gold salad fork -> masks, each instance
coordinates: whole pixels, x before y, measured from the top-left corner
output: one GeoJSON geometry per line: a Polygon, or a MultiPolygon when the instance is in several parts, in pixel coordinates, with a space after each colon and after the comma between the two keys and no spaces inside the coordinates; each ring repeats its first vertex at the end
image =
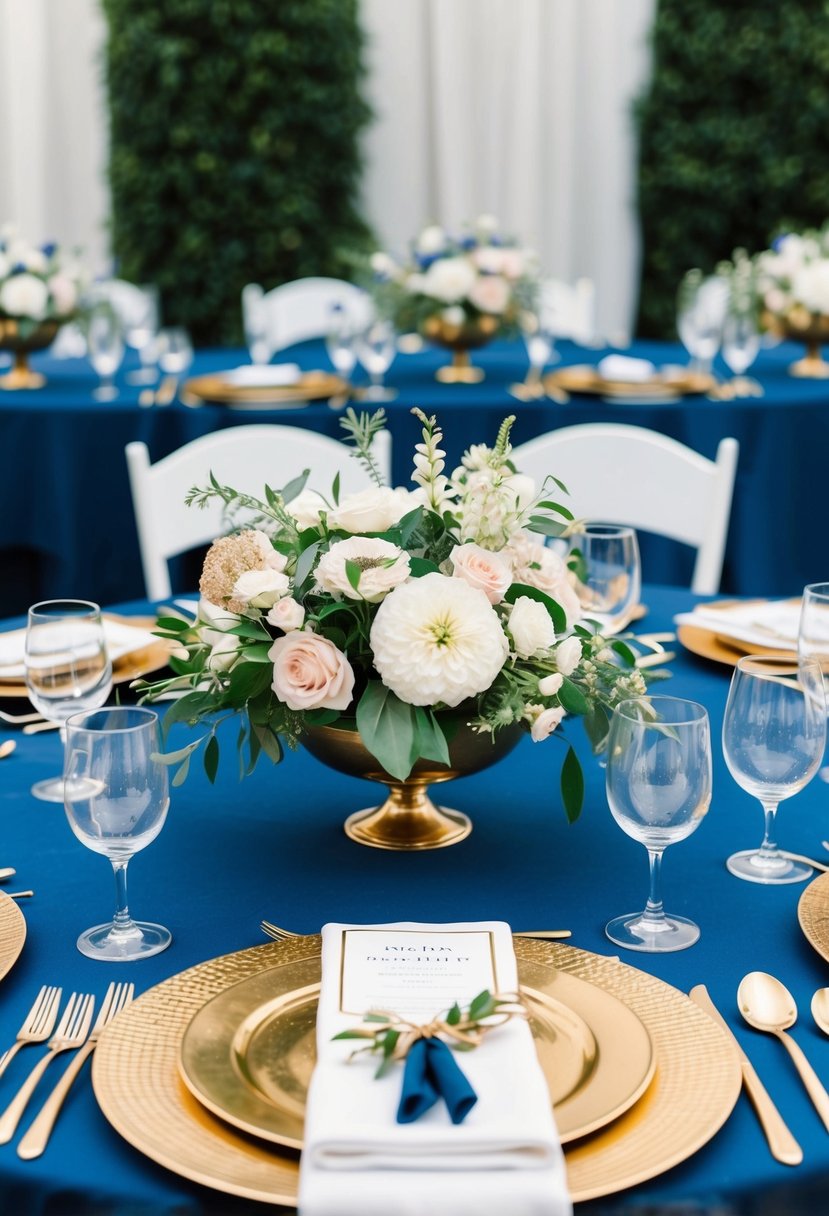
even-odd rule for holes
{"type": "Polygon", "coordinates": [[[40,990],[12,1045],[0,1058],[0,1077],[5,1071],[8,1065],[22,1046],[46,1041],[51,1034],[55,1024],[62,992],[62,988],[43,985],[40,990]]]}
{"type": "Polygon", "coordinates": [[[94,1050],[101,1032],[134,998],[134,983],[112,983],[109,986],[99,1013],[89,1036],[67,1068],[44,1103],[39,1113],[23,1137],[17,1149],[18,1156],[24,1159],[32,1159],[42,1154],[46,1146],[53,1127],[70,1087],[81,1070],[85,1061],[94,1050]]]}
{"type": "Polygon", "coordinates": [[[49,1064],[61,1052],[81,1047],[89,1033],[94,1009],[94,999],[91,995],[72,993],[55,1033],[49,1041],[47,1052],[36,1065],[0,1117],[0,1144],[8,1143],[12,1138],[31,1095],[49,1064]]]}
{"type": "MultiPolygon", "coordinates": [[[[261,920],[260,925],[261,932],[277,941],[287,941],[304,935],[293,932],[278,926],[266,920],[261,920]]],[[[538,930],[536,931],[527,931],[515,932],[513,936],[549,940],[558,940],[572,937],[571,930],[538,930]]]]}

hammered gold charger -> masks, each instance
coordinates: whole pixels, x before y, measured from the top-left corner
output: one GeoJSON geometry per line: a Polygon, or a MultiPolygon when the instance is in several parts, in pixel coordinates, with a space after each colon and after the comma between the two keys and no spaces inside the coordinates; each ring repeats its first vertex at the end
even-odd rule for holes
{"type": "Polygon", "coordinates": [[[643,400],[654,398],[661,401],[689,394],[700,394],[708,392],[715,384],[711,377],[688,372],[672,376],[658,374],[644,381],[630,381],[609,379],[601,375],[594,365],[572,365],[547,374],[543,383],[567,392],[591,394],[620,399],[643,400]]]}
{"type": "MultiPolygon", "coordinates": [[[[222,992],[198,1011],[183,1035],[180,1057],[181,1074],[189,1089],[209,1110],[249,1133],[292,1148],[302,1148],[307,1089],[316,1059],[316,1018],[320,984],[320,954],[263,971],[222,992]]],[[[547,1081],[562,1142],[567,1143],[606,1125],[630,1107],[646,1090],[656,1066],[650,1037],[641,1020],[614,995],[565,972],[550,973],[549,966],[524,963],[521,990],[528,1006],[537,1052],[547,1081]]]]}
{"type": "MultiPolygon", "coordinates": [[[[260,946],[205,962],[165,981],[138,998],[104,1032],[93,1058],[93,1086],[104,1116],[127,1141],[156,1162],[189,1179],[229,1194],[296,1207],[299,1155],[249,1137],[208,1112],[190,1093],[179,1076],[178,1061],[183,1035],[193,1016],[206,1002],[230,986],[275,965],[319,954],[318,936],[260,946]]],[[[570,1193],[576,1202],[614,1193],[653,1177],[692,1155],[715,1134],[729,1116],[740,1092],[741,1072],[735,1049],[721,1029],[681,992],[616,960],[591,954],[561,944],[515,939],[521,981],[542,972],[553,983],[557,970],[576,976],[618,997],[640,1018],[650,1034],[656,1059],[656,1075],[642,1098],[610,1126],[565,1149],[570,1193]]]]}
{"type": "Polygon", "coordinates": [[[829,874],[824,873],[808,884],[801,894],[798,904],[798,920],[805,937],[821,957],[829,963],[829,874]]]}
{"type": "Polygon", "coordinates": [[[21,953],[25,942],[27,930],[25,918],[15,900],[5,893],[0,892],[0,980],[4,977],[12,967],[21,953]]]}
{"type": "Polygon", "coordinates": [[[235,384],[221,373],[208,374],[188,379],[183,386],[183,391],[204,402],[254,408],[288,408],[315,400],[339,396],[349,391],[349,386],[341,377],[324,371],[310,371],[302,373],[294,385],[248,386],[235,384]]]}

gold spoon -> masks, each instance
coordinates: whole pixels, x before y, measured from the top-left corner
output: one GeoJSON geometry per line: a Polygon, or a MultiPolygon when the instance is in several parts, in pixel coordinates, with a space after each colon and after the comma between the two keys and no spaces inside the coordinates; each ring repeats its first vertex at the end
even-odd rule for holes
{"type": "Polygon", "coordinates": [[[812,997],[811,1006],[811,1010],[814,1020],[819,1028],[826,1034],[829,1035],[829,988],[824,987],[816,991],[812,997]]]}
{"type": "Polygon", "coordinates": [[[746,1022],[755,1029],[775,1035],[787,1049],[825,1127],[829,1132],[829,1095],[809,1063],[801,1048],[785,1031],[795,1024],[797,1016],[796,1003],[787,988],[773,976],[759,971],[746,975],[739,985],[737,996],[739,1009],[746,1022]]]}
{"type": "Polygon", "coordinates": [[[16,748],[16,742],[12,738],[4,742],[0,747],[0,759],[6,758],[13,753],[16,748]]]}

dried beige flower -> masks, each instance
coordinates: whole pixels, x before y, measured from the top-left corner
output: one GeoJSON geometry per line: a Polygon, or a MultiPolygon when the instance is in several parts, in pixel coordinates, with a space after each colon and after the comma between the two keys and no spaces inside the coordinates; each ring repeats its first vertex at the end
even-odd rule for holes
{"type": "Polygon", "coordinates": [[[240,614],[247,605],[233,597],[233,589],[240,575],[251,570],[261,570],[266,568],[268,554],[262,543],[262,534],[252,529],[241,533],[217,539],[207,552],[199,584],[201,595],[211,603],[240,614]]]}

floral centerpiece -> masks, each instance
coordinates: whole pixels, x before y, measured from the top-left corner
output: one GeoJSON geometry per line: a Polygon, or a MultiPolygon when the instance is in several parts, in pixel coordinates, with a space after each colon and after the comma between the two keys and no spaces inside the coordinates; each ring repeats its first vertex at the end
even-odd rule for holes
{"type": "Polygon", "coordinates": [[[829,376],[829,365],[821,357],[820,346],[829,340],[829,222],[819,230],[806,230],[801,233],[786,233],[775,239],[771,248],[755,257],[762,324],[777,335],[805,341],[808,356],[789,369],[796,375],[822,378],[829,376]]]}
{"type": "Polygon", "coordinates": [[[376,291],[385,309],[391,312],[400,331],[414,331],[454,352],[452,367],[441,369],[438,378],[446,382],[478,382],[484,373],[470,365],[468,352],[492,339],[499,332],[515,326],[524,298],[529,294],[535,275],[535,255],[500,233],[496,218],[484,214],[457,235],[452,235],[436,224],[425,227],[413,241],[409,260],[401,264],[382,251],[374,254],[371,261],[376,291]]]}
{"type": "Polygon", "coordinates": [[[0,231],[0,348],[14,351],[16,359],[15,369],[0,381],[5,388],[32,388],[41,386],[44,379],[28,369],[27,353],[51,345],[61,324],[71,319],[75,313],[85,282],[84,272],[75,255],[65,255],[53,241],[36,247],[21,236],[13,225],[6,224],[0,231]]]}
{"type": "MultiPolygon", "coordinates": [[[[446,779],[459,726],[494,760],[500,735],[525,730],[538,742],[562,734],[567,715],[581,717],[596,748],[602,747],[614,703],[645,692],[645,679],[626,640],[603,638],[582,621],[575,573],[542,539],[574,527],[572,513],[549,494],[564,487],[552,477],[540,488],[513,467],[509,437],[513,418],[505,419],[493,446],[473,445],[450,476],[445,471],[442,434],[434,418],[415,411],[422,425],[422,441],[416,445],[412,491],[384,486],[372,457],[371,438],[384,423],[383,411],[358,417],[351,409],[341,421],[375,487],[340,498],[336,482],[327,497],[306,486],[308,471],[278,492],[267,486],[261,501],[217,481],[191,490],[187,501],[199,505],[218,498],[234,511],[253,513],[241,530],[217,540],[206,555],[200,586],[202,599],[196,624],[164,614],[157,628],[177,646],[173,677],[144,687],[148,700],[174,689],[184,693],[165,714],[165,732],[178,721],[206,727],[198,739],[166,755],[166,762],[181,766],[173,782],[183,780],[195,748],[204,747],[204,765],[212,781],[219,761],[218,725],[226,715],[241,715],[240,753],[249,772],[262,752],[278,762],[284,743],[293,747],[327,728],[349,732],[369,754],[369,775],[400,784],[413,780],[427,761],[433,780],[446,779]]],[[[576,754],[569,745],[562,768],[561,791],[567,816],[578,818],[584,781],[576,754]]]]}

